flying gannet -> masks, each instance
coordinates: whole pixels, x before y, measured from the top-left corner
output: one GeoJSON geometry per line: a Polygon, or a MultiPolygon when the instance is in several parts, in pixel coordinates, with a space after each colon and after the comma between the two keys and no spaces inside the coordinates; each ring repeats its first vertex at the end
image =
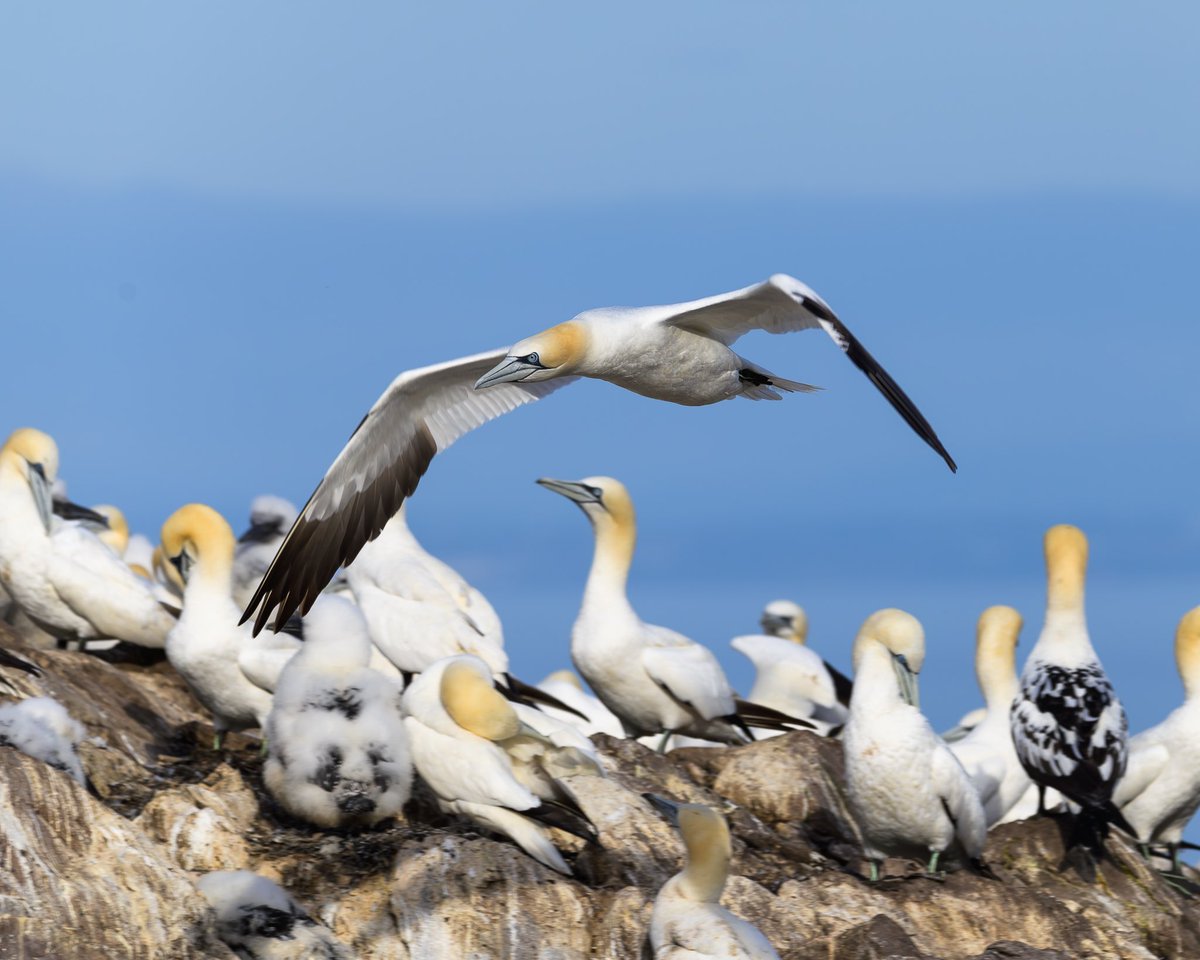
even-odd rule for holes
{"type": "Polygon", "coordinates": [[[608,709],[621,720],[629,736],[662,735],[677,733],[706,740],[737,744],[749,741],[748,725],[780,729],[812,726],[760,704],[737,700],[715,656],[707,648],[670,629],[645,623],[638,616],[627,598],[626,585],[636,541],[636,519],[631,498],[623,484],[609,477],[591,477],[575,482],[540,478],[537,483],[577,504],[593,526],[595,537],[594,555],[581,607],[572,631],[571,654],[577,670],[608,709]]]}
{"type": "Polygon", "coordinates": [[[1181,620],[1176,631],[1175,652],[1178,671],[1184,686],[1185,700],[1163,722],[1130,738],[1128,768],[1115,790],[1113,799],[1143,845],[1165,842],[1176,874],[1180,872],[1179,851],[1184,829],[1200,805],[1200,606],[1188,612],[1181,620]]]}
{"type": "MultiPolygon", "coordinates": [[[[559,748],[521,720],[516,710],[494,686],[490,668],[479,658],[464,655],[445,659],[422,672],[405,692],[402,701],[415,770],[434,792],[443,811],[461,814],[485,827],[508,836],[538,862],[568,876],[572,873],[542,825],[554,826],[594,842],[596,830],[567,788],[536,757],[537,752],[555,754],[559,748]]],[[[585,772],[576,755],[567,754],[573,772],[585,772]]]]}
{"type": "Polygon", "coordinates": [[[266,625],[277,606],[283,622],[297,609],[305,612],[339,567],[352,561],[363,545],[380,531],[414,489],[435,455],[471,429],[583,377],[602,379],[648,397],[690,406],[705,405],[739,396],[751,399],[780,399],[777,390],[792,392],[816,389],[778,376],[734,353],[730,345],[752,329],[778,333],[823,329],[927,444],[955,471],[955,463],[917,407],[819,296],[798,280],[778,273],[765,282],[705,299],[665,306],[589,310],[513,346],[402,373],[371,408],[305,505],[246,609],[245,619],[256,616],[256,632],[266,625]]]}
{"type": "MultiPolygon", "coordinates": [[[[264,643],[238,624],[238,609],[231,596],[235,541],[231,527],[219,513],[204,504],[189,504],[176,511],[163,525],[161,539],[162,553],[184,582],[183,609],[177,624],[167,637],[166,650],[169,661],[182,676],[197,699],[213,715],[215,732],[214,749],[219,749],[226,731],[255,727],[264,728],[273,701],[261,677],[251,679],[263,671],[264,643]]],[[[266,672],[277,676],[284,662],[277,662],[266,672]]],[[[287,654],[294,653],[298,643],[287,654]]]]}
{"type": "Polygon", "coordinates": [[[368,827],[399,813],[411,792],[412,766],[400,704],[401,689],[387,677],[369,667],[372,646],[362,615],[349,599],[323,596],[304,620],[304,644],[281,671],[266,729],[269,751],[264,770],[264,784],[279,804],[296,817],[325,828],[368,827]]]}
{"type": "MultiPolygon", "coordinates": [[[[1049,529],[1043,538],[1047,576],[1047,605],[1043,629],[1022,670],[1019,691],[1011,707],[1011,731],[1015,749],[1023,767],[1040,791],[1052,787],[1082,808],[1068,846],[1086,848],[1101,856],[1109,822],[1133,833],[1112,800],[1113,790],[1125,771],[1127,759],[1127,722],[1125,712],[1090,642],[1085,618],[1084,595],[1088,548],[1084,533],[1072,525],[1058,525],[1049,529]]],[[[1045,801],[1039,800],[1040,813],[1045,801]]]]}
{"type": "Polygon", "coordinates": [[[90,532],[75,524],[53,521],[51,485],[58,472],[59,452],[53,439],[41,431],[25,428],[14,431],[0,451],[0,581],[22,612],[40,629],[63,641],[113,638],[160,649],[175,621],[134,573],[90,532]]]}
{"type": "Polygon", "coordinates": [[[763,934],[756,927],[720,905],[720,898],[728,876],[732,852],[730,833],[724,817],[710,807],[699,804],[678,804],[652,794],[644,794],[645,798],[679,828],[686,850],[685,868],[665,883],[655,899],[651,916],[649,937],[654,960],[779,960],[778,954],[763,934]]]}
{"type": "Polygon", "coordinates": [[[989,826],[1001,821],[1032,786],[1016,754],[1010,728],[1010,709],[1018,690],[1015,662],[1015,652],[1022,623],[1020,614],[1009,606],[993,606],[982,612],[977,625],[975,666],[977,681],[986,701],[986,716],[964,737],[948,745],[970,777],[982,802],[989,826]]]}
{"type": "Polygon", "coordinates": [[[917,679],[925,654],[924,633],[916,618],[900,609],[883,609],[866,619],[852,648],[855,673],[850,713],[842,738],[849,801],[862,834],[872,880],[878,880],[878,864],[889,855],[928,860],[928,873],[935,873],[941,853],[957,848],[978,868],[986,837],[985,813],[969,777],[917,707],[917,679]]]}

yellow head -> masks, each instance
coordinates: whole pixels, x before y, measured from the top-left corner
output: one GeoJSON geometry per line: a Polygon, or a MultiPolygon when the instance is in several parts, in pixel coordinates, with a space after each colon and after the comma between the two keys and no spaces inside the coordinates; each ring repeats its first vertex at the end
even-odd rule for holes
{"type": "Polygon", "coordinates": [[[1082,531],[1075,526],[1064,524],[1052,527],[1045,533],[1044,546],[1048,585],[1048,609],[1063,610],[1082,609],[1088,556],[1088,542],[1082,531]]]}
{"type": "Polygon", "coordinates": [[[919,621],[909,613],[895,608],[886,608],[874,613],[864,622],[855,641],[852,657],[855,671],[860,671],[863,659],[870,650],[882,647],[890,656],[901,696],[913,707],[918,704],[917,677],[923,665],[925,646],[923,629],[919,621]]]}
{"type": "Polygon", "coordinates": [[[578,369],[586,354],[589,340],[586,326],[573,320],[552,327],[515,344],[500,363],[476,382],[475,388],[479,389],[505,382],[537,382],[571,374],[578,369]]]}
{"type": "Polygon", "coordinates": [[[1177,667],[1188,697],[1200,695],[1200,607],[1196,607],[1184,615],[1177,628],[1175,650],[1177,667]]]}
{"type": "Polygon", "coordinates": [[[52,484],[58,476],[59,455],[56,443],[48,434],[33,428],[21,428],[16,430],[9,436],[0,453],[6,464],[20,465],[26,468],[40,468],[46,484],[52,484]]]}
{"type": "Polygon", "coordinates": [[[567,669],[563,669],[554,672],[546,677],[545,682],[557,682],[567,684],[572,686],[578,690],[582,690],[582,686],[581,682],[574,672],[567,669]]]}
{"type": "Polygon", "coordinates": [[[732,855],[731,838],[725,818],[710,807],[698,804],[683,804],[678,807],[678,824],[688,854],[688,864],[684,872],[684,884],[691,899],[708,902],[717,902],[725,884],[732,855]]]}
{"type": "Polygon", "coordinates": [[[766,634],[790,640],[801,645],[805,644],[808,630],[808,621],[804,609],[791,600],[777,600],[771,602],[764,608],[760,621],[761,626],[766,634]]]}
{"type": "Polygon", "coordinates": [[[443,706],[454,722],[467,731],[490,741],[501,741],[516,736],[521,727],[519,718],[509,703],[496,689],[485,665],[469,660],[456,660],[446,666],[441,677],[440,696],[443,706]]]}
{"type": "Polygon", "coordinates": [[[217,511],[203,504],[188,504],[171,515],[162,527],[161,541],[164,558],[175,567],[184,582],[189,579],[193,567],[199,565],[200,571],[226,575],[231,571],[236,541],[229,524],[217,511]]]}
{"type": "Polygon", "coordinates": [[[108,524],[107,528],[97,534],[98,538],[103,542],[119,557],[123,555],[128,544],[130,536],[128,523],[122,511],[114,505],[100,505],[92,508],[97,513],[104,517],[108,524]]]}
{"type": "Polygon", "coordinates": [[[993,696],[1010,699],[1016,684],[1015,653],[1023,621],[1020,613],[1010,606],[998,605],[987,608],[978,618],[975,662],[978,683],[988,702],[992,702],[993,696]]]}

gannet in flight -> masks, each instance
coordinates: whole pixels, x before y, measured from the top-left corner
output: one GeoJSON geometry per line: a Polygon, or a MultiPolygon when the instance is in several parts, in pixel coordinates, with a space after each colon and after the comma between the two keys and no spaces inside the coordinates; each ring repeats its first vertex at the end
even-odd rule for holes
{"type": "Polygon", "coordinates": [[[655,960],[779,960],[778,954],[763,934],[754,926],[720,905],[720,898],[728,876],[733,846],[724,816],[707,806],[699,804],[678,804],[652,794],[644,794],[645,798],[679,828],[686,850],[685,868],[665,883],[655,899],[650,922],[650,942],[655,960]]]}
{"type": "Polygon", "coordinates": [[[1018,803],[1032,785],[1016,754],[1010,729],[1010,709],[1018,690],[1015,662],[1015,652],[1022,623],[1020,614],[1009,606],[994,606],[984,610],[978,621],[975,663],[977,681],[986,701],[986,715],[965,737],[950,743],[949,747],[972,779],[982,802],[989,826],[998,822],[1018,803]]]}
{"type": "Polygon", "coordinates": [[[399,813],[411,793],[412,767],[400,704],[401,691],[389,678],[369,667],[372,647],[363,616],[349,599],[323,596],[304,620],[304,643],[280,673],[266,730],[269,752],[264,768],[264,784],[279,804],[294,816],[326,828],[370,826],[399,813]]]}
{"type": "Polygon", "coordinates": [[[1166,844],[1176,873],[1180,872],[1178,853],[1185,827],[1200,806],[1200,606],[1188,612],[1180,621],[1176,633],[1175,652],[1178,671],[1184,686],[1186,700],[1162,722],[1130,739],[1127,771],[1116,787],[1113,799],[1143,845],[1162,842],[1166,844]]]}
{"type": "Polygon", "coordinates": [[[739,396],[751,399],[780,399],[777,390],[792,392],[816,389],[778,376],[734,353],[730,345],[752,329],[776,333],[823,329],[927,444],[955,471],[956,465],[919,409],[815,292],[792,277],[777,273],[766,282],[701,300],[665,306],[589,310],[511,347],[402,373],[371,408],[308,501],[247,606],[245,620],[255,615],[256,632],[267,624],[276,606],[282,623],[297,609],[306,612],[338,568],[352,561],[363,545],[380,531],[414,489],[435,455],[471,429],[583,377],[602,379],[648,397],[691,406],[709,404],[739,396]]]}
{"type": "MultiPolygon", "coordinates": [[[[219,749],[226,731],[255,727],[264,728],[272,703],[271,694],[251,676],[261,669],[261,655],[266,645],[238,624],[238,609],[231,596],[235,541],[231,527],[219,513],[204,504],[189,504],[176,511],[162,526],[161,541],[163,555],[178,572],[184,584],[182,616],[166,640],[167,657],[199,701],[213,715],[215,732],[214,749],[219,749]]],[[[276,662],[273,672],[276,676],[284,664],[276,662]]]]}
{"type": "Polygon", "coordinates": [[[542,825],[558,827],[591,841],[596,839],[596,830],[569,791],[530,754],[537,749],[556,751],[557,747],[522,721],[513,706],[494,688],[490,668],[477,657],[464,655],[445,659],[422,672],[405,692],[402,702],[415,770],[434,792],[443,811],[461,814],[488,828],[509,836],[529,855],[546,866],[568,876],[572,873],[542,825]]]}
{"type": "Polygon", "coordinates": [[[38,627],[60,640],[118,639],[144,646],[161,648],[175,621],[134,573],[90,532],[70,523],[53,522],[51,485],[58,472],[59,454],[54,440],[42,431],[26,428],[15,431],[0,450],[0,581],[24,614],[38,627]]]}
{"type": "Polygon", "coordinates": [[[1047,572],[1047,605],[1043,629],[1022,670],[1019,691],[1011,707],[1011,735],[1021,763],[1040,791],[1051,786],[1081,808],[1069,847],[1083,846],[1101,856],[1109,822],[1132,834],[1132,830],[1112,801],[1113,790],[1125,771],[1127,759],[1127,722],[1125,712],[1090,642],[1085,618],[1084,595],[1088,547],[1084,533],[1072,525],[1050,527],[1043,539],[1047,572]]]}
{"type": "Polygon", "coordinates": [[[884,609],[870,616],[859,631],[853,650],[855,677],[849,717],[842,738],[849,803],[862,832],[872,880],[878,879],[878,864],[888,855],[928,859],[928,873],[935,873],[940,854],[956,846],[977,867],[986,839],[985,813],[969,777],[951,751],[934,732],[917,706],[917,679],[925,654],[924,633],[915,617],[899,609],[884,609]]]}
{"type": "Polygon", "coordinates": [[[572,631],[571,654],[576,668],[599,698],[622,722],[630,736],[656,735],[678,733],[706,740],[738,744],[749,741],[748,725],[780,729],[812,726],[760,704],[737,700],[713,652],[677,632],[641,621],[627,598],[626,584],[636,541],[636,520],[632,501],[624,485],[610,477],[591,477],[575,482],[539,478],[537,483],[577,504],[593,526],[595,551],[581,607],[572,631]]]}

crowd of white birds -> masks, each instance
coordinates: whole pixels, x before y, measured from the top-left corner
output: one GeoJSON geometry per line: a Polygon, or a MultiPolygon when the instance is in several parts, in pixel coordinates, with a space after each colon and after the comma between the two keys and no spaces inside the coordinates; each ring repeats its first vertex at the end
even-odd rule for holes
{"type": "MultiPolygon", "coordinates": [[[[922,626],[904,610],[882,609],[866,619],[852,645],[853,682],[808,648],[805,612],[793,601],[772,601],[761,614],[762,634],[736,637],[730,644],[753,662],[758,676],[747,698],[737,697],[712,651],[675,631],[642,621],[627,595],[638,530],[632,497],[615,478],[537,481],[579,507],[594,533],[594,555],[570,642],[573,665],[532,687],[511,675],[499,616],[481,593],[420,545],[407,526],[404,503],[433,455],[463,433],[548,391],[535,385],[563,376],[597,376],[660,399],[692,403],[802,389],[733,354],[727,346],[748,329],[825,329],[950,466],[954,463],[911,402],[812,291],[786,276],[755,287],[675,307],[591,311],[513,348],[401,375],[376,404],[302,512],[276,496],[255,499],[242,537],[211,506],[187,503],[165,520],[156,545],[130,532],[120,509],[71,504],[59,480],[59,450],[50,435],[30,427],[13,431],[0,451],[0,614],[27,648],[96,648],[118,642],[161,650],[212,719],[216,751],[228,730],[261,730],[265,786],[283,811],[320,829],[359,830],[401,813],[418,776],[444,809],[507,837],[548,869],[572,875],[551,828],[602,842],[577,793],[606,766],[591,738],[598,733],[639,738],[662,752],[673,744],[724,748],[795,730],[842,740],[847,791],[872,881],[886,857],[919,858],[931,875],[950,862],[991,875],[982,853],[990,826],[1061,808],[1074,817],[1071,844],[1093,868],[1112,824],[1131,835],[1162,870],[1179,877],[1183,830],[1200,804],[1200,607],[1182,618],[1175,642],[1186,701],[1157,726],[1128,739],[1124,711],[1090,643],[1083,608],[1088,542],[1075,526],[1051,527],[1044,543],[1048,590],[1044,627],[1019,677],[1014,657],[1022,617],[1010,607],[991,607],[979,617],[975,668],[986,706],[940,737],[919,710],[918,679],[926,654],[922,626]],[[616,348],[631,329],[651,343],[633,362],[616,348]],[[686,349],[692,367],[666,373],[671,351],[686,349]]],[[[650,927],[651,944],[686,944],[699,956],[776,957],[762,934],[718,904],[731,862],[728,826],[716,810],[648,797],[680,825],[688,863],[659,893],[650,927]]],[[[247,938],[294,932],[311,922],[287,894],[253,874],[214,874],[204,885],[217,910],[247,938]]],[[[84,732],[58,703],[39,697],[0,706],[0,739],[86,782],[74,747],[84,732]]],[[[12,650],[0,650],[0,670],[40,670],[12,650]]]]}

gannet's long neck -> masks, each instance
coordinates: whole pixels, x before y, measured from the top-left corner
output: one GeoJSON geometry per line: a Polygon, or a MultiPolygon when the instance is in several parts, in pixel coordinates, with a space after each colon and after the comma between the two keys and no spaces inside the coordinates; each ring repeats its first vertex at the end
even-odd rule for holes
{"type": "Polygon", "coordinates": [[[185,589],[185,611],[189,596],[201,595],[227,600],[232,604],[233,549],[223,544],[217,545],[204,544],[201,548],[199,557],[189,574],[185,589]]]}
{"type": "Polygon", "coordinates": [[[991,642],[993,638],[985,637],[982,642],[976,660],[976,670],[977,680],[989,712],[999,712],[1007,719],[1009,709],[1020,688],[1015,666],[1015,647],[1004,644],[998,640],[991,642]]]}
{"type": "Polygon", "coordinates": [[[677,892],[686,899],[698,902],[718,902],[726,882],[731,856],[731,847],[727,829],[720,829],[724,824],[704,823],[698,836],[684,836],[688,852],[688,862],[686,868],[674,879],[677,892]]]}
{"type": "Polygon", "coordinates": [[[890,652],[880,643],[861,638],[856,643],[862,644],[855,657],[856,667],[853,693],[851,698],[850,711],[852,715],[875,715],[881,712],[908,705],[901,696],[890,652]]]}
{"type": "Polygon", "coordinates": [[[1185,615],[1177,630],[1175,653],[1178,671],[1184,687],[1186,700],[1190,702],[1200,702],[1200,608],[1196,608],[1185,615]]]}
{"type": "Polygon", "coordinates": [[[1037,644],[1038,654],[1044,658],[1066,661],[1095,659],[1095,655],[1088,636],[1084,602],[1084,587],[1086,572],[1086,553],[1082,556],[1065,556],[1057,558],[1050,564],[1047,582],[1047,605],[1044,625],[1037,644]]]}
{"type": "Polygon", "coordinates": [[[617,600],[627,603],[626,585],[636,543],[636,523],[631,519],[617,519],[606,513],[593,518],[595,541],[593,558],[584,594],[584,606],[594,603],[610,603],[617,600]]]}

